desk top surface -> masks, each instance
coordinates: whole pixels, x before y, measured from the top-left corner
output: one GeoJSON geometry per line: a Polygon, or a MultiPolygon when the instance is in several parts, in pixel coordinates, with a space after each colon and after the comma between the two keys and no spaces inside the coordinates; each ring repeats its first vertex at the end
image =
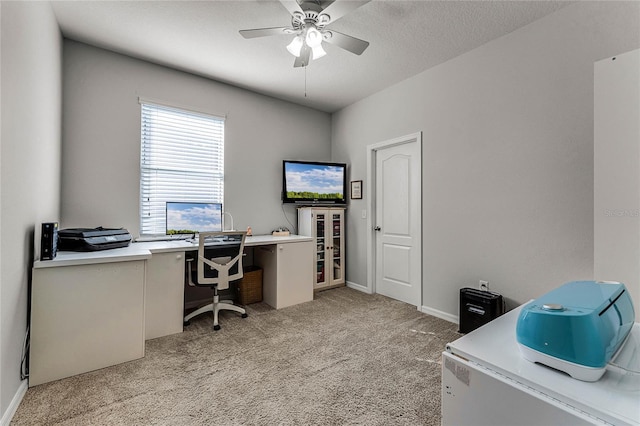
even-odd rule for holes
{"type": "MultiPolygon", "coordinates": [[[[92,252],[81,252],[59,251],[54,260],[34,261],[34,269],[66,266],[144,260],[149,259],[153,253],[188,251],[198,250],[198,242],[183,240],[167,241],[135,242],[126,247],[92,252]]],[[[287,243],[310,242],[314,239],[309,236],[291,235],[287,236],[255,235],[246,237],[245,247],[272,245],[287,243]]]]}
{"type": "MultiPolygon", "coordinates": [[[[136,242],[131,244],[131,247],[136,246],[155,252],[190,251],[198,249],[198,241],[188,240],[173,240],[169,241],[136,242]]],[[[313,241],[313,237],[308,236],[292,235],[286,236],[258,235],[254,236],[247,236],[245,240],[245,246],[249,247],[258,246],[309,241],[313,241]]]]}

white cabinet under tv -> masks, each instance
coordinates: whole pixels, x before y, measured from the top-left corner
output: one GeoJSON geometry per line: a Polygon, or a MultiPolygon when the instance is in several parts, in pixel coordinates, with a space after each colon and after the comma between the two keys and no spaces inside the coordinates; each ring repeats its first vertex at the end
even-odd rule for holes
{"type": "Polygon", "coordinates": [[[321,290],[345,285],[345,239],[344,216],[345,209],[341,207],[303,207],[298,209],[298,234],[313,237],[314,241],[314,290],[321,290]]]}

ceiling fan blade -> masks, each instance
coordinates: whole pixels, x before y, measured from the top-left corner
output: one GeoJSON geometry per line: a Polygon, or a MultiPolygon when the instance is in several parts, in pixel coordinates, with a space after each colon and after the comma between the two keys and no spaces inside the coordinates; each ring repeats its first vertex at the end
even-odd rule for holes
{"type": "Polygon", "coordinates": [[[296,0],[279,0],[282,4],[289,12],[292,16],[295,12],[299,12],[303,13],[303,11],[299,4],[296,0]]]}
{"type": "Polygon", "coordinates": [[[325,36],[324,40],[328,42],[344,49],[357,55],[359,55],[363,53],[365,49],[369,46],[369,42],[332,30],[328,30],[324,32],[325,36]]]}
{"type": "Polygon", "coordinates": [[[297,56],[294,62],[294,67],[303,67],[308,65],[309,63],[309,59],[311,54],[311,50],[308,46],[304,45],[298,58],[297,56]]]}
{"type": "Polygon", "coordinates": [[[335,0],[331,2],[327,1],[322,3],[331,3],[325,7],[321,14],[329,15],[330,19],[329,23],[330,22],[334,22],[339,19],[343,16],[360,7],[369,2],[371,0],[335,0]]]}
{"type": "Polygon", "coordinates": [[[293,30],[288,27],[274,27],[272,28],[251,29],[243,30],[238,31],[243,37],[247,39],[259,37],[279,35],[284,35],[291,34],[291,32],[287,32],[287,30],[293,30]]]}

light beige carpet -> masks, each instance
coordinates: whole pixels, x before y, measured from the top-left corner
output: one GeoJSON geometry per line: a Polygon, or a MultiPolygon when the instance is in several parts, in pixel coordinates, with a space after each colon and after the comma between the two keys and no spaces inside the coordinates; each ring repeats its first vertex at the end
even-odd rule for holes
{"type": "Polygon", "coordinates": [[[419,312],[415,307],[378,295],[368,295],[345,287],[317,293],[314,301],[276,311],[263,303],[248,305],[249,318],[243,319],[230,312],[223,313],[220,322],[222,330],[212,331],[212,318],[208,315],[199,316],[183,333],[147,341],[145,358],[30,388],[13,418],[13,425],[440,425],[440,357],[446,343],[459,338],[456,325],[419,312]]]}

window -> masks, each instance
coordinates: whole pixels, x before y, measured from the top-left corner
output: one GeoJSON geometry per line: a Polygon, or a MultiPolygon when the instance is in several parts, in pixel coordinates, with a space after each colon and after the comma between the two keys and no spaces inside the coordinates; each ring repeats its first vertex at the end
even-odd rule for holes
{"type": "Polygon", "coordinates": [[[141,100],[141,163],[140,186],[140,235],[164,234],[166,230],[165,215],[166,201],[222,203],[224,192],[224,118],[151,103],[141,100]]]}

